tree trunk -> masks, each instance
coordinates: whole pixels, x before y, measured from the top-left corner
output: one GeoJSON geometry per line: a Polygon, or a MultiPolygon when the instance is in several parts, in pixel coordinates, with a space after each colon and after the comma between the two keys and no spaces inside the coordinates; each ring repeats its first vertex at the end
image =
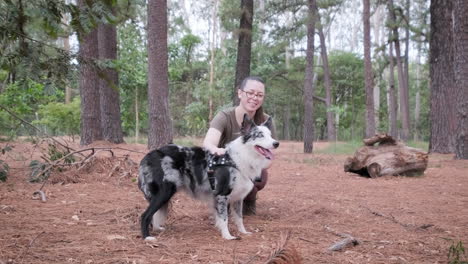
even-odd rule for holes
{"type": "Polygon", "coordinates": [[[456,112],[455,108],[456,102],[455,78],[453,69],[454,65],[453,31],[448,29],[453,28],[452,13],[452,1],[448,0],[433,0],[430,7],[431,17],[430,61],[430,88],[431,92],[430,101],[430,110],[431,132],[429,146],[429,152],[438,153],[454,153],[454,146],[456,123],[456,112]]]}
{"type": "MultiPolygon", "coordinates": [[[[71,102],[72,94],[71,88],[69,83],[66,83],[65,86],[65,104],[69,104],[71,102]]],[[[70,40],[68,35],[65,36],[61,38],[63,42],[63,48],[65,52],[69,55],[70,55],[70,40]]],[[[65,29],[69,24],[69,15],[67,14],[63,14],[62,21],[65,29]]],[[[64,4],[68,4],[68,0],[64,0],[64,4]]]]}
{"type": "Polygon", "coordinates": [[[428,163],[428,154],[425,152],[419,149],[408,147],[401,143],[396,141],[391,137],[385,134],[380,134],[364,140],[365,146],[358,149],[352,157],[347,158],[344,165],[344,171],[356,173],[363,176],[368,176],[372,178],[388,175],[400,176],[398,175],[411,176],[423,174],[427,167],[428,163]],[[379,143],[379,145],[374,146],[375,143],[379,143]]]}
{"type": "MultiPolygon", "coordinates": [[[[326,45],[325,38],[323,31],[323,25],[320,23],[318,27],[318,34],[320,39],[321,53],[322,62],[323,66],[324,78],[324,83],[326,94],[326,104],[327,114],[326,112],[327,120],[327,137],[328,141],[335,141],[336,137],[334,117],[334,112],[330,111],[332,106],[332,99],[331,92],[332,86],[330,74],[330,70],[328,61],[328,57],[326,45]]],[[[317,10],[317,18],[320,22],[320,18],[317,10]]]]}
{"type": "Polygon", "coordinates": [[[418,127],[420,122],[420,118],[421,100],[420,92],[421,64],[421,43],[418,43],[417,48],[417,53],[416,74],[416,87],[415,104],[414,119],[415,119],[414,123],[415,127],[414,134],[414,140],[416,141],[420,140],[418,127]]]}
{"type": "MultiPolygon", "coordinates": [[[[407,96],[408,104],[408,110],[409,110],[409,56],[410,36],[410,25],[406,25],[404,29],[405,29],[405,43],[404,64],[404,76],[405,86],[407,96]]],[[[405,0],[405,13],[407,21],[410,21],[410,2],[409,0],[405,0]]],[[[408,111],[408,120],[410,120],[410,116],[409,111],[408,111]]]]}
{"type": "Polygon", "coordinates": [[[316,9],[316,0],[308,0],[308,8],[307,31],[307,39],[306,62],[305,76],[304,87],[304,129],[303,133],[304,147],[304,153],[312,153],[313,148],[314,130],[314,122],[313,99],[314,92],[313,79],[314,51],[314,45],[315,25],[316,17],[315,13],[316,9]]]}
{"type": "Polygon", "coordinates": [[[375,133],[375,120],[374,103],[374,99],[373,88],[374,90],[372,67],[371,61],[371,57],[370,24],[370,0],[363,0],[363,13],[364,35],[364,62],[365,80],[366,102],[366,131],[365,133],[366,137],[372,137],[375,133]]]}
{"type": "Polygon", "coordinates": [[[148,149],[155,149],[171,142],[173,138],[171,121],[170,117],[168,100],[169,96],[168,73],[167,27],[167,0],[149,0],[148,5],[148,92],[149,122],[148,149]]]}
{"type": "Polygon", "coordinates": [[[455,53],[454,61],[456,93],[457,97],[456,111],[457,113],[458,126],[456,132],[455,154],[457,159],[468,159],[468,20],[466,16],[468,13],[468,2],[465,0],[456,0],[454,3],[454,31],[455,53]]]}
{"type": "MultiPolygon", "coordinates": [[[[383,6],[379,5],[376,10],[373,16],[374,32],[374,42],[376,46],[384,46],[383,39],[383,35],[380,34],[384,27],[383,23],[385,18],[384,17],[383,6]]],[[[380,92],[381,94],[380,87],[383,78],[379,78],[377,82],[374,85],[374,111],[375,127],[378,132],[380,125],[379,115],[380,111],[380,92]]]]}
{"type": "MultiPolygon", "coordinates": [[[[81,138],[80,145],[88,145],[97,140],[102,140],[100,113],[99,88],[99,79],[95,65],[95,62],[98,58],[98,34],[97,29],[93,29],[90,33],[79,33],[79,61],[80,65],[79,82],[81,102],[81,125],[80,134],[81,138]]],[[[80,0],[78,3],[79,7],[83,9],[86,4],[84,0],[80,0]]]]}
{"type": "Polygon", "coordinates": [[[410,130],[409,107],[409,98],[408,87],[406,87],[405,75],[401,58],[401,54],[400,43],[399,39],[398,26],[395,26],[396,17],[393,2],[393,0],[388,0],[389,17],[391,28],[393,31],[393,41],[395,46],[395,50],[397,63],[398,76],[400,103],[400,109],[402,126],[401,131],[401,138],[406,142],[409,138],[410,130]]]}
{"type": "MultiPolygon", "coordinates": [[[[123,143],[123,134],[121,124],[120,101],[118,82],[118,72],[114,69],[107,68],[102,71],[102,75],[99,81],[100,102],[101,114],[101,126],[104,139],[112,143],[123,143]]],[[[117,33],[115,25],[105,24],[100,24],[98,28],[98,35],[99,57],[101,61],[111,61],[117,59],[117,33]]]]}
{"type": "Polygon", "coordinates": [[[233,104],[236,105],[239,103],[239,99],[237,96],[237,90],[243,79],[244,79],[250,75],[251,48],[252,42],[252,30],[254,10],[253,9],[253,0],[241,0],[241,14],[239,30],[238,35],[239,35],[238,42],[237,57],[235,79],[235,85],[232,98],[233,98],[233,104]]]}
{"type": "Polygon", "coordinates": [[[139,139],[140,125],[139,112],[140,114],[139,100],[139,96],[138,87],[135,87],[135,143],[138,143],[139,139]]]}
{"type": "Polygon", "coordinates": [[[217,14],[218,0],[213,0],[214,3],[212,8],[212,19],[211,17],[212,23],[212,38],[210,46],[211,46],[210,53],[210,72],[208,100],[209,112],[208,120],[212,120],[214,111],[213,106],[213,97],[215,70],[215,53],[216,47],[217,25],[217,14]]]}
{"type": "MultiPolygon", "coordinates": [[[[388,105],[389,119],[389,131],[391,137],[398,138],[397,119],[397,110],[398,108],[397,103],[397,99],[395,86],[394,69],[394,65],[393,46],[393,42],[389,40],[389,62],[390,60],[389,67],[389,97],[388,95],[389,101],[388,105]]],[[[390,31],[390,40],[392,39],[390,31]]]]}

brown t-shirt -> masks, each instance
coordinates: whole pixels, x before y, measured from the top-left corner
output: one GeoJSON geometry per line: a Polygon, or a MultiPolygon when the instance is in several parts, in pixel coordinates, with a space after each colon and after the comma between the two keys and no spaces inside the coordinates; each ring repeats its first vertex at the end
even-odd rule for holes
{"type": "MultiPolygon", "coordinates": [[[[221,137],[218,146],[220,148],[225,148],[226,144],[234,140],[240,136],[240,127],[236,120],[235,111],[235,107],[230,107],[230,108],[220,111],[213,119],[210,124],[210,128],[214,128],[221,132],[221,137]]],[[[274,123],[272,123],[272,137],[275,138],[275,134],[274,123]]],[[[264,114],[266,121],[270,115],[264,114]]]]}

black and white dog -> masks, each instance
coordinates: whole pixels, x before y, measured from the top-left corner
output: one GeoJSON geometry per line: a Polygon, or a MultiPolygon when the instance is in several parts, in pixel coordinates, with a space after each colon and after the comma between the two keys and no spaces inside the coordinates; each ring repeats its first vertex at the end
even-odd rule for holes
{"type": "Polygon", "coordinates": [[[228,204],[230,204],[234,221],[240,233],[249,234],[244,227],[242,215],[242,201],[253,188],[253,182],[260,177],[262,169],[268,168],[273,158],[271,150],[279,146],[279,142],[271,137],[271,128],[272,122],[270,117],[263,125],[258,126],[245,115],[241,130],[241,136],[226,146],[226,154],[221,157],[213,156],[205,149],[198,147],[184,147],[172,144],[164,146],[147,154],[140,162],[138,182],[139,187],[149,202],[149,206],[141,217],[141,227],[142,237],[147,240],[155,240],[148,231],[152,220],[153,230],[161,229],[167,217],[168,203],[172,196],[179,190],[184,190],[195,198],[214,202],[216,225],[220,230],[224,239],[237,239],[229,233],[228,224],[228,204]],[[208,165],[213,162],[213,158],[218,160],[217,165],[214,169],[208,165]]]}

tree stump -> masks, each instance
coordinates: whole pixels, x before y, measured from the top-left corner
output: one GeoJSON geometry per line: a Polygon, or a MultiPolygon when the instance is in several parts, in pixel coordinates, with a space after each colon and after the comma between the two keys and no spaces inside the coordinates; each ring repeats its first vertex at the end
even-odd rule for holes
{"type": "Polygon", "coordinates": [[[352,157],[347,158],[344,165],[344,171],[356,173],[363,176],[374,178],[386,175],[392,175],[396,176],[400,175],[407,176],[414,176],[423,174],[427,167],[428,163],[428,153],[419,149],[406,146],[401,142],[397,141],[387,134],[378,134],[373,137],[365,139],[363,141],[365,145],[357,150],[352,157]],[[378,143],[378,145],[373,144],[378,143]]]}

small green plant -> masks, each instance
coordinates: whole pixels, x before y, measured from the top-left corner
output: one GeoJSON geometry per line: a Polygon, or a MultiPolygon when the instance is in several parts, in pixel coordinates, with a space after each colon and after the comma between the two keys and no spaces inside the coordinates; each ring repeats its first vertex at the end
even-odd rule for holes
{"type": "Polygon", "coordinates": [[[451,264],[468,264],[468,260],[467,260],[464,247],[462,241],[457,241],[459,242],[455,244],[453,240],[452,244],[449,249],[448,256],[448,263],[451,264]]]}

